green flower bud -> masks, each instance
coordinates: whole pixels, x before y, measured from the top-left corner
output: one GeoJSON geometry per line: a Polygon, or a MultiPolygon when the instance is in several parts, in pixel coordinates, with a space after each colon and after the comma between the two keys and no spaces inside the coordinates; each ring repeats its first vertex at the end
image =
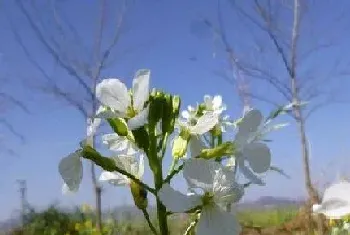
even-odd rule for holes
{"type": "Polygon", "coordinates": [[[198,157],[201,158],[207,159],[220,158],[224,156],[227,156],[234,155],[235,151],[235,146],[233,142],[226,142],[214,148],[207,149],[203,149],[198,157]]]}
{"type": "Polygon", "coordinates": [[[148,122],[150,127],[153,128],[156,126],[157,122],[159,122],[162,117],[164,103],[165,101],[164,93],[159,91],[153,91],[149,99],[149,111],[148,122]]]}
{"type": "Polygon", "coordinates": [[[128,134],[128,127],[126,121],[122,118],[108,118],[107,120],[109,124],[114,131],[116,133],[120,136],[127,136],[128,134]]]}
{"type": "Polygon", "coordinates": [[[133,198],[136,206],[141,210],[146,209],[148,205],[147,192],[147,190],[146,190],[140,185],[131,180],[130,187],[133,198]]]}
{"type": "Polygon", "coordinates": [[[174,118],[177,118],[179,115],[180,108],[181,104],[181,100],[179,96],[177,95],[176,95],[172,97],[172,105],[174,118]]]}

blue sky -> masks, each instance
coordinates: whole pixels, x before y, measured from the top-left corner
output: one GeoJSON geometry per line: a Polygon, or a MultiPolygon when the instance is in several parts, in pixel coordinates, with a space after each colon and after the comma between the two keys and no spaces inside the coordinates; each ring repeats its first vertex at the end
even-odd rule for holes
{"type": "MultiPolygon", "coordinates": [[[[27,23],[16,7],[9,1],[0,6],[0,10],[7,13],[0,16],[0,39],[1,67],[0,76],[11,80],[1,88],[24,102],[32,112],[28,115],[13,107],[7,105],[4,114],[26,138],[26,143],[22,143],[2,129],[4,143],[17,151],[18,156],[0,155],[0,198],[1,204],[0,219],[8,218],[19,206],[17,179],[26,179],[28,184],[28,201],[36,206],[43,207],[58,200],[62,205],[73,205],[81,203],[94,203],[88,171],[88,167],[80,191],[74,196],[61,196],[61,181],[57,168],[60,159],[76,149],[85,132],[85,121],[75,109],[46,95],[41,94],[27,86],[38,83],[40,74],[31,65],[14,39],[7,18],[8,14],[20,31],[26,44],[42,67],[57,79],[61,79],[64,86],[71,87],[64,71],[60,70],[34,37],[27,23]]],[[[169,92],[181,95],[184,107],[202,100],[205,94],[221,94],[229,109],[228,113],[233,117],[241,116],[241,106],[234,87],[215,73],[227,69],[225,58],[219,45],[214,43],[213,35],[197,22],[202,16],[215,21],[217,4],[212,1],[155,1],[136,1],[130,7],[125,20],[127,32],[123,34],[117,48],[115,63],[102,73],[102,77],[117,77],[123,79],[129,86],[133,73],[140,68],[148,68],[152,70],[151,85],[169,92]],[[133,49],[125,53],[119,53],[129,48],[133,49]]],[[[336,104],[326,107],[317,113],[307,122],[307,129],[310,140],[312,170],[316,183],[322,183],[335,178],[337,174],[346,174],[350,150],[349,143],[350,119],[349,104],[336,104]]],[[[319,39],[318,35],[330,37],[337,42],[337,47],[330,49],[324,54],[316,54],[305,62],[301,71],[307,71],[312,68],[317,76],[322,76],[329,70],[335,61],[341,60],[341,67],[349,62],[349,56],[344,52],[349,51],[345,40],[349,31],[345,23],[348,16],[344,15],[335,25],[329,22],[345,8],[347,1],[338,1],[335,5],[318,4],[302,28],[302,32],[310,32],[311,25],[314,30],[310,36],[301,36],[301,51],[319,39]]],[[[291,119],[281,117],[281,121],[291,121],[290,126],[270,136],[274,141],[270,144],[273,154],[273,164],[283,168],[292,178],[288,180],[274,173],[267,175],[267,187],[255,187],[247,191],[245,200],[251,200],[264,195],[296,197],[304,196],[298,135],[291,119]]],[[[234,42],[237,53],[246,60],[257,60],[279,76],[285,76],[275,53],[268,52],[264,57],[255,57],[252,42],[252,35],[263,44],[267,43],[261,33],[253,29],[239,17],[231,12],[228,3],[223,8],[229,39],[234,42]]],[[[97,1],[62,1],[63,12],[78,30],[86,47],[92,46],[91,40],[98,10],[97,1]]],[[[106,186],[103,201],[106,208],[125,203],[131,203],[128,190],[106,186]]],[[[282,103],[281,98],[269,87],[259,82],[251,82],[251,90],[259,92],[282,103]]],[[[344,76],[338,94],[344,99],[350,99],[346,88],[350,86],[349,78],[344,76]]],[[[271,107],[261,102],[253,102],[254,106],[268,113],[271,107]]],[[[77,52],[83,59],[89,54],[81,48],[77,52]]],[[[112,3],[107,12],[112,13],[116,6],[112,3]]],[[[326,85],[339,89],[335,81],[326,85]]],[[[286,14],[281,18],[287,22],[290,16],[286,14]]],[[[183,187],[183,182],[177,181],[178,187],[183,187]]],[[[105,37],[110,39],[110,28],[105,37]]],[[[169,164],[170,155],[165,163],[169,164]]],[[[111,23],[114,18],[107,18],[111,23]]]]}

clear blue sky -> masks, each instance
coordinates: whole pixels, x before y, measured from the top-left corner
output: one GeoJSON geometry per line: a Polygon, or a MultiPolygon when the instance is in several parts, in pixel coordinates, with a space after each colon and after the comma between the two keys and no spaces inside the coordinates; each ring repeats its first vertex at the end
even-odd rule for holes
{"type": "MultiPolygon", "coordinates": [[[[2,129],[2,142],[18,152],[18,158],[2,153],[0,157],[0,199],[1,205],[0,220],[7,218],[19,207],[19,197],[16,179],[26,179],[28,184],[28,200],[32,205],[43,207],[57,200],[64,205],[73,205],[86,202],[93,203],[93,196],[87,167],[83,183],[78,194],[74,196],[61,196],[62,182],[57,169],[60,159],[76,149],[85,132],[85,122],[76,110],[24,86],[22,81],[36,85],[38,73],[31,65],[14,39],[5,12],[11,17],[20,30],[37,61],[51,74],[55,74],[57,80],[66,74],[56,66],[31,33],[27,23],[11,1],[0,4],[0,41],[1,65],[0,76],[9,78],[10,82],[1,88],[26,103],[32,112],[29,116],[14,107],[6,107],[4,114],[26,138],[26,143],[22,144],[2,129]]],[[[221,94],[229,108],[228,114],[237,118],[241,113],[241,107],[236,94],[235,88],[214,72],[227,70],[224,57],[218,46],[214,44],[212,34],[194,22],[203,17],[215,20],[216,8],[215,1],[136,1],[131,5],[125,22],[128,30],[122,37],[118,47],[120,51],[129,48],[134,50],[118,56],[114,64],[102,73],[104,77],[120,77],[130,85],[132,74],[139,68],[148,68],[152,70],[151,86],[182,95],[184,107],[202,100],[204,94],[221,94]],[[218,56],[213,58],[214,51],[218,56]],[[190,60],[194,56],[196,60],[190,60]]],[[[345,173],[350,163],[349,159],[350,108],[349,104],[325,107],[309,120],[307,128],[311,146],[311,161],[314,178],[322,182],[334,178],[337,173],[345,173]]],[[[293,124],[270,137],[275,141],[270,145],[273,153],[273,164],[282,168],[293,178],[289,180],[273,173],[268,174],[266,187],[255,187],[247,191],[245,200],[251,200],[263,195],[297,197],[305,195],[302,182],[300,151],[296,128],[293,124]]],[[[314,69],[316,74],[324,75],[338,59],[348,64],[350,58],[346,52],[350,51],[345,39],[349,37],[348,25],[343,24],[349,16],[344,14],[341,23],[331,24],[329,20],[346,8],[347,1],[338,1],[337,4],[319,4],[302,32],[311,32],[308,27],[312,26],[315,30],[312,36],[302,37],[303,42],[301,48],[308,46],[314,41],[320,38],[316,35],[335,36],[339,46],[322,55],[316,54],[304,64],[303,70],[314,69]]],[[[83,44],[90,46],[93,27],[98,9],[97,1],[63,1],[60,5],[67,17],[77,28],[83,39],[83,44]]],[[[225,4],[224,9],[226,25],[230,26],[230,40],[234,40],[237,52],[246,59],[259,60],[253,56],[252,36],[259,39],[261,35],[239,21],[239,17],[229,12],[229,5],[225,4]]],[[[130,202],[128,189],[107,187],[102,201],[106,208],[130,202]]],[[[285,76],[283,72],[279,73],[279,59],[271,52],[261,62],[279,76],[285,76]]],[[[263,84],[253,83],[251,89],[267,94],[274,99],[280,98],[269,88],[263,84]]],[[[338,93],[345,99],[350,99],[347,89],[350,85],[349,78],[345,77],[338,93]]],[[[271,107],[254,101],[255,106],[267,114],[271,107]]],[[[288,20],[290,16],[286,15],[282,19],[288,20]]],[[[292,121],[286,117],[281,121],[292,121]]],[[[108,11],[114,11],[112,5],[108,11]]],[[[184,184],[179,181],[179,188],[184,184]]],[[[145,180],[149,180],[148,173],[145,180]]]]}

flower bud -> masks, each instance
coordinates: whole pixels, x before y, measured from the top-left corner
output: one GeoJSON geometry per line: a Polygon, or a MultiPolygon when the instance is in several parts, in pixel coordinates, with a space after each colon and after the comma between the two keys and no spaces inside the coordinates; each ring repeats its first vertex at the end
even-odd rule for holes
{"type": "Polygon", "coordinates": [[[172,154],[175,159],[178,159],[183,157],[187,151],[187,149],[189,138],[184,138],[184,137],[180,135],[173,141],[172,154]]]}
{"type": "Polygon", "coordinates": [[[140,185],[138,184],[133,181],[131,181],[130,187],[133,198],[136,206],[141,210],[146,209],[148,205],[147,195],[147,191],[140,185]]]}

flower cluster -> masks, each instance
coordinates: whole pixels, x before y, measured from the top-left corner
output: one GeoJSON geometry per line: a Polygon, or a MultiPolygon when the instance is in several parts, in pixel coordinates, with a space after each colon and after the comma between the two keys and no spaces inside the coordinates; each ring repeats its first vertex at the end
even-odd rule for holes
{"type": "Polygon", "coordinates": [[[283,107],[265,119],[260,111],[255,109],[248,110],[235,122],[225,113],[227,109],[220,96],[205,96],[203,102],[180,112],[180,98],[155,89],[150,90],[150,70],[140,70],[135,74],[130,91],[118,78],[103,79],[96,87],[96,97],[101,105],[91,119],[88,120],[87,139],[95,135],[102,121],[106,121],[114,132],[102,136],[102,141],[113,156],[105,157],[93,147],[91,141],[83,141],[79,149],[60,161],[59,170],[64,182],[63,189],[64,193],[77,191],[83,177],[82,158],[90,160],[103,169],[99,180],[117,186],[126,186],[130,188],[135,204],[143,213],[154,234],[168,235],[167,217],[174,213],[194,213],[197,219],[192,222],[185,234],[195,230],[198,235],[215,234],[239,234],[241,230],[240,226],[234,214],[234,206],[244,195],[245,187],[256,184],[261,185],[265,184],[261,176],[272,169],[279,169],[271,166],[271,152],[264,140],[265,134],[284,125],[271,125],[272,120],[285,110],[283,107]],[[147,212],[149,192],[156,198],[159,229],[155,227],[151,221],[147,212]],[[188,185],[188,193],[182,193],[171,186],[172,178],[181,172],[188,185]],[[164,176],[164,161],[168,142],[171,142],[172,163],[166,176],[164,176]],[[145,159],[154,178],[154,187],[143,182],[142,177],[145,170],[145,159]],[[240,172],[245,177],[239,181],[237,176],[240,172]],[[234,140],[231,136],[230,132],[234,133],[234,140]]]}
{"type": "Polygon", "coordinates": [[[313,212],[316,214],[322,214],[326,216],[330,221],[330,225],[332,229],[332,234],[336,235],[341,234],[350,234],[350,224],[348,219],[350,215],[350,183],[344,180],[335,183],[330,186],[325,190],[321,204],[313,205],[313,212]]]}

